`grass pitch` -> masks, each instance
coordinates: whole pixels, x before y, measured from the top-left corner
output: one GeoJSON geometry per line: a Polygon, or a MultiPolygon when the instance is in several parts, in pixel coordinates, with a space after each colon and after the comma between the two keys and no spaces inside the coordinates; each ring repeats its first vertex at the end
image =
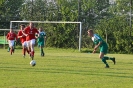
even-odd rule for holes
{"type": "Polygon", "coordinates": [[[30,60],[28,54],[25,59],[22,57],[22,53],[21,49],[16,49],[15,53],[12,55],[5,49],[0,49],[0,88],[132,88],[133,84],[133,55],[121,54],[108,54],[108,56],[115,57],[116,57],[116,65],[114,65],[112,61],[108,60],[108,64],[109,62],[110,68],[104,68],[105,66],[102,61],[98,58],[98,54],[85,53],[81,53],[77,50],[67,49],[60,49],[46,48],[45,51],[45,57],[41,57],[39,51],[40,50],[36,48],[35,57],[37,64],[35,67],[30,66],[30,60]]]}

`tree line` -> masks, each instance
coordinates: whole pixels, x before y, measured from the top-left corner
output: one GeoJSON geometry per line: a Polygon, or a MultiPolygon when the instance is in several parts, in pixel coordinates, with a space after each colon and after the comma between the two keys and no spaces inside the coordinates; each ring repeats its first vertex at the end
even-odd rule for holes
{"type": "MultiPolygon", "coordinates": [[[[109,48],[109,52],[118,53],[132,53],[133,49],[132,34],[133,36],[132,27],[132,0],[117,0],[113,3],[108,0],[2,0],[0,3],[0,29],[5,29],[9,28],[10,22],[12,20],[16,20],[20,21],[24,20],[31,21],[78,21],[82,22],[82,43],[81,47],[91,49],[93,45],[92,41],[91,40],[88,36],[86,31],[90,28],[95,30],[95,32],[102,36],[103,39],[108,42],[109,48]]],[[[79,29],[79,25],[77,24],[34,24],[38,27],[42,26],[46,32],[48,37],[47,36],[47,41],[46,46],[50,47],[67,48],[78,48],[79,29]]]]}

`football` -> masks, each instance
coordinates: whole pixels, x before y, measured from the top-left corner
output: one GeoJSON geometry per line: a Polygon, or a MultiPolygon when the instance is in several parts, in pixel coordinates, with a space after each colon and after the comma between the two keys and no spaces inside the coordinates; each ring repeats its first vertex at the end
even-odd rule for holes
{"type": "Polygon", "coordinates": [[[30,65],[33,66],[37,65],[36,64],[36,62],[37,61],[34,60],[30,61],[30,65]]]}

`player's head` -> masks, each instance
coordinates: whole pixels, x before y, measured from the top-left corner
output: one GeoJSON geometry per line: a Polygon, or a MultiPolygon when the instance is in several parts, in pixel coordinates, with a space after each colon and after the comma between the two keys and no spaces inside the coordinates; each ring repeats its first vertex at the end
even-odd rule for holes
{"type": "Polygon", "coordinates": [[[13,33],[13,28],[11,28],[10,31],[10,33],[13,33]]]}
{"type": "Polygon", "coordinates": [[[90,37],[93,37],[93,33],[94,34],[92,29],[89,29],[87,32],[90,37]]]}
{"type": "Polygon", "coordinates": [[[39,30],[40,32],[43,31],[42,27],[40,27],[39,30]]]}
{"type": "Polygon", "coordinates": [[[20,26],[21,30],[24,30],[25,26],[26,25],[22,24],[20,26]]]}
{"type": "Polygon", "coordinates": [[[31,28],[35,27],[34,26],[34,25],[31,21],[29,24],[30,29],[31,28]]]}

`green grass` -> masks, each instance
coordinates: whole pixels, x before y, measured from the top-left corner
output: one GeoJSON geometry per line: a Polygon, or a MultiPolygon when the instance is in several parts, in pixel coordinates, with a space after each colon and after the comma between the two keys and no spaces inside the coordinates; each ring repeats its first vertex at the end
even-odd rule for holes
{"type": "Polygon", "coordinates": [[[133,84],[133,55],[123,54],[108,54],[108,56],[115,56],[117,62],[115,66],[112,61],[109,60],[108,62],[110,66],[110,69],[104,68],[105,66],[98,57],[98,54],[84,53],[79,53],[78,50],[66,49],[60,49],[46,48],[45,51],[45,57],[40,57],[39,49],[36,48],[35,57],[37,64],[34,68],[29,65],[30,61],[29,56],[26,56],[26,58],[22,58],[21,50],[17,49],[13,55],[12,55],[4,49],[0,49],[0,78],[0,88],[132,88],[133,84]]]}

